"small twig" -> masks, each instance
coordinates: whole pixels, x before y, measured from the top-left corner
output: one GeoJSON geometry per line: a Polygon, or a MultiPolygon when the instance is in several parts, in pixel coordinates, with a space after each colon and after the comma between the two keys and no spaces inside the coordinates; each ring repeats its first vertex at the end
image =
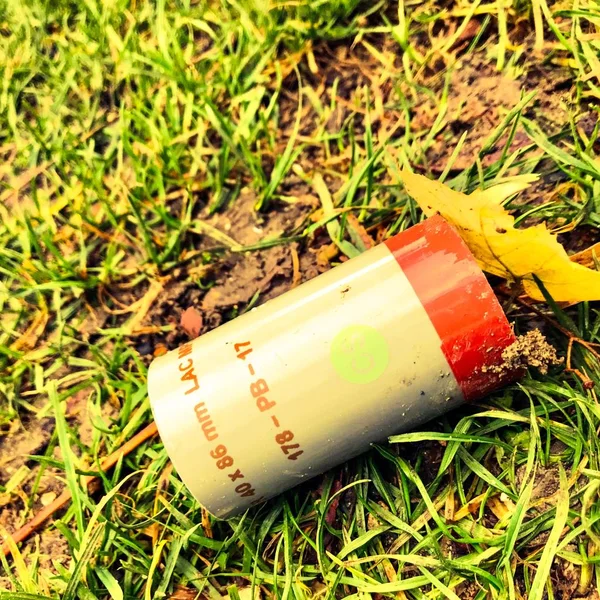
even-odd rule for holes
{"type": "MultiPolygon", "coordinates": [[[[68,504],[71,499],[71,492],[66,488],[52,503],[45,507],[23,526],[11,535],[14,542],[19,543],[25,540],[32,534],[47,520],[56,512],[68,504]]],[[[153,422],[147,426],[126,442],[118,449],[103,459],[100,464],[101,471],[105,472],[112,467],[123,457],[129,454],[145,441],[154,436],[157,432],[156,424],[153,422]]],[[[97,480],[98,476],[85,476],[83,479],[83,485],[87,488],[97,480]]],[[[2,553],[5,557],[11,552],[9,545],[5,542],[2,546],[2,553]]]]}
{"type": "Polygon", "coordinates": [[[593,348],[600,344],[586,341],[577,336],[562,326],[554,319],[535,307],[525,300],[521,298],[516,298],[518,303],[525,306],[537,315],[544,319],[568,338],[568,344],[565,368],[565,372],[574,374],[580,379],[585,390],[591,390],[594,386],[593,380],[578,368],[574,368],[571,363],[573,346],[576,342],[590,352],[596,359],[600,361],[600,353],[593,348]]]}

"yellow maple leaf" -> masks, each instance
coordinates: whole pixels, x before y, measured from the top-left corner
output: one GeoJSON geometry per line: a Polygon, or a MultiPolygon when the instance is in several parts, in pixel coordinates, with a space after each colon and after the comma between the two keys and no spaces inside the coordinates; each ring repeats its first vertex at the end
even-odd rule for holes
{"type": "Polygon", "coordinates": [[[485,190],[478,190],[468,195],[451,189],[442,183],[405,170],[399,174],[408,194],[414,198],[427,216],[439,214],[454,225],[484,271],[504,278],[509,281],[521,283],[526,294],[537,301],[545,299],[532,276],[537,275],[554,300],[568,303],[600,299],[600,272],[572,261],[562,246],[543,224],[521,229],[514,228],[514,218],[503,208],[502,203],[508,197],[524,189],[537,178],[533,175],[519,176],[485,190]]]}

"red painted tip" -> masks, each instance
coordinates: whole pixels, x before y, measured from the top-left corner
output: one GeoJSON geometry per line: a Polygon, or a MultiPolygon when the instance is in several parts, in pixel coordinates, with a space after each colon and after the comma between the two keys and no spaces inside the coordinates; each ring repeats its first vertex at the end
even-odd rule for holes
{"type": "Polygon", "coordinates": [[[453,227],[441,217],[435,216],[391,238],[385,242],[410,282],[425,309],[441,340],[442,350],[461,388],[466,401],[476,400],[513,381],[520,375],[517,371],[490,372],[485,368],[502,365],[502,351],[515,341],[515,335],[491,287],[470,251],[453,227]]]}

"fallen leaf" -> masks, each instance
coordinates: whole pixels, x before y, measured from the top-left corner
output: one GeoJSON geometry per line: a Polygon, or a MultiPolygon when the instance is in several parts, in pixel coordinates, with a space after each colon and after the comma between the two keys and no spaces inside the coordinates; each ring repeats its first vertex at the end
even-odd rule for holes
{"type": "Polygon", "coordinates": [[[457,511],[455,512],[454,517],[454,522],[459,521],[464,518],[470,514],[473,514],[478,511],[483,501],[488,495],[484,493],[470,500],[457,511]]]}
{"type": "Polygon", "coordinates": [[[10,347],[11,350],[30,350],[36,347],[37,342],[44,332],[49,320],[49,313],[45,304],[41,307],[43,308],[37,314],[28,328],[10,347]]]}
{"type": "Polygon", "coordinates": [[[154,522],[142,529],[141,532],[144,535],[151,538],[153,544],[154,544],[160,532],[158,523],[154,522]]]}
{"type": "Polygon", "coordinates": [[[159,343],[155,346],[153,354],[154,358],[165,355],[168,351],[167,347],[163,344],[159,343]]]}
{"type": "Polygon", "coordinates": [[[510,499],[506,497],[500,498],[494,496],[487,501],[487,505],[492,512],[500,521],[509,519],[513,515],[515,510],[515,506],[510,499]]]}
{"type": "Polygon", "coordinates": [[[600,263],[600,243],[597,243],[592,246],[586,249],[571,256],[570,259],[575,262],[585,267],[593,269],[597,267],[595,266],[600,263]]]}
{"type": "Polygon", "coordinates": [[[9,184],[7,189],[0,194],[0,204],[7,205],[12,202],[16,202],[18,198],[19,192],[35,178],[39,175],[43,173],[52,165],[52,161],[46,161],[38,166],[30,168],[13,179],[9,184]]]}
{"type": "Polygon", "coordinates": [[[600,300],[600,272],[588,268],[571,260],[565,250],[543,224],[521,229],[514,228],[514,218],[501,206],[504,200],[527,187],[538,178],[534,175],[518,176],[485,190],[478,190],[468,195],[451,189],[442,183],[402,169],[400,177],[407,191],[417,202],[428,217],[439,213],[456,228],[484,271],[521,284],[526,294],[536,300],[544,300],[543,296],[532,275],[537,275],[555,301],[574,303],[587,300],[600,300]]]}
{"type": "Polygon", "coordinates": [[[211,539],[213,538],[213,534],[210,517],[210,513],[206,509],[202,508],[201,511],[201,523],[206,537],[211,539]]]}
{"type": "Polygon", "coordinates": [[[188,588],[184,586],[177,584],[172,594],[168,596],[168,600],[205,600],[207,597],[194,588],[188,588]]]}
{"type": "Polygon", "coordinates": [[[90,391],[87,387],[77,391],[72,395],[68,397],[66,401],[65,414],[67,418],[72,418],[84,412],[87,408],[87,402],[90,395],[90,391]]]}
{"type": "Polygon", "coordinates": [[[321,246],[317,251],[316,256],[317,264],[321,272],[329,269],[331,265],[330,266],[330,261],[334,258],[339,254],[339,249],[334,243],[321,246]]]}
{"type": "Polygon", "coordinates": [[[194,339],[198,337],[203,326],[203,318],[201,313],[193,307],[189,307],[181,314],[180,324],[190,339],[194,339]]]}
{"type": "Polygon", "coordinates": [[[40,498],[41,504],[45,507],[50,505],[56,499],[57,495],[55,492],[51,491],[52,492],[47,492],[43,494],[40,498]]]}
{"type": "MultiPolygon", "coordinates": [[[[242,587],[244,588],[238,588],[238,593],[240,600],[261,600],[262,596],[260,587],[257,585],[252,588],[252,586],[242,587]]],[[[233,596],[230,594],[227,596],[231,599],[233,596]]]]}

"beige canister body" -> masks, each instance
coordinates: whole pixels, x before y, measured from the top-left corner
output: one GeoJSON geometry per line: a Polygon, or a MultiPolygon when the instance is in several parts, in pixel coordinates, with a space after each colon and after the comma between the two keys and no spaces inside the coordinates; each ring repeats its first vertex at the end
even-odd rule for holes
{"type": "Polygon", "coordinates": [[[513,341],[514,335],[483,274],[454,230],[440,218],[433,218],[155,360],[150,368],[148,385],[151,404],[160,435],[179,475],[198,501],[216,516],[226,517],[267,499],[368,449],[371,443],[424,422],[466,401],[483,395],[505,382],[484,367],[499,363],[502,349],[513,341]]]}

